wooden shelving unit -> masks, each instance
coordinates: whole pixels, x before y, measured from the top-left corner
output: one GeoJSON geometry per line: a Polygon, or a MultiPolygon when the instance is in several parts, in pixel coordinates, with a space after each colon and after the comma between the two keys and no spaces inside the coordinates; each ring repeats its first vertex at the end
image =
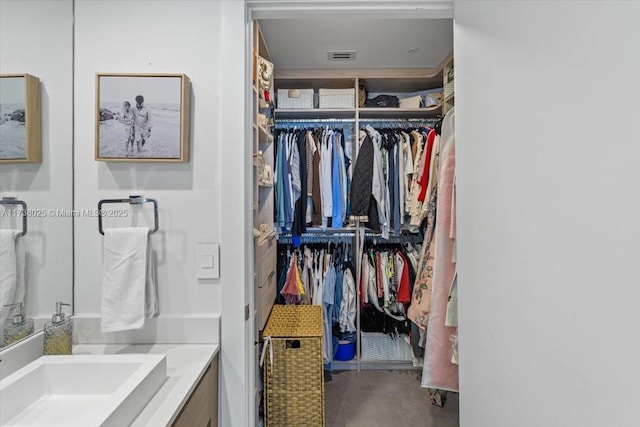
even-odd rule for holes
{"type": "Polygon", "coordinates": [[[440,105],[434,108],[360,108],[358,111],[358,118],[372,118],[376,119],[395,118],[421,118],[436,117],[442,114],[442,109],[440,105]]]}
{"type": "MultiPolygon", "coordinates": [[[[274,149],[272,127],[265,124],[259,120],[259,114],[265,111],[261,106],[260,91],[258,79],[258,56],[271,62],[271,57],[260,28],[254,20],[253,29],[253,78],[252,91],[253,113],[252,117],[253,143],[252,151],[254,156],[252,172],[253,192],[253,227],[259,230],[262,224],[266,224],[271,227],[273,222],[275,193],[272,175],[271,182],[262,182],[258,165],[263,164],[274,171],[274,149]],[[257,160],[260,155],[261,161],[257,160]]],[[[259,343],[263,329],[272,307],[275,302],[276,290],[276,253],[277,247],[274,236],[268,237],[263,236],[254,240],[253,263],[253,316],[255,327],[255,386],[254,393],[255,402],[256,426],[259,420],[259,407],[262,397],[257,385],[260,383],[261,371],[259,364],[259,343]]],[[[273,80],[270,91],[273,95],[273,80]]]]}
{"type": "MultiPolygon", "coordinates": [[[[320,88],[337,89],[353,88],[356,94],[355,105],[351,108],[319,109],[321,108],[293,109],[275,108],[275,123],[289,122],[299,123],[319,121],[325,122],[330,126],[352,126],[353,134],[357,135],[357,130],[366,122],[415,120],[436,118],[444,115],[445,103],[429,108],[370,108],[359,105],[358,92],[360,81],[364,79],[366,88],[369,94],[395,94],[400,98],[412,96],[416,93],[422,93],[443,87],[444,75],[447,57],[436,69],[402,70],[365,70],[361,69],[345,70],[275,70],[275,89],[313,89],[315,94],[314,105],[318,106],[317,94],[320,88]]],[[[334,368],[351,370],[370,369],[413,369],[412,360],[399,359],[383,360],[384,351],[378,352],[375,345],[363,346],[364,339],[372,340],[368,334],[365,338],[360,329],[360,313],[358,309],[357,320],[357,344],[356,357],[350,361],[332,361],[334,368]],[[366,347],[368,353],[362,351],[366,347]]],[[[376,234],[360,226],[360,230],[355,227],[347,227],[339,229],[326,229],[309,227],[303,237],[315,242],[319,238],[329,242],[353,238],[354,243],[353,248],[360,247],[355,243],[361,231],[366,238],[376,240],[376,234]]],[[[292,241],[291,236],[284,234],[280,236],[280,243],[288,244],[292,241]]],[[[354,161],[357,156],[357,136],[352,139],[353,145],[354,161]]],[[[377,341],[368,341],[369,344],[380,341],[383,348],[388,343],[376,336],[377,341]]],[[[359,283],[359,269],[356,265],[356,282],[359,283]]]]}
{"type": "Polygon", "coordinates": [[[453,55],[453,51],[444,59],[442,64],[443,74],[443,94],[444,98],[443,105],[443,114],[446,114],[450,109],[454,107],[455,103],[454,68],[453,55]]]}
{"type": "MultiPolygon", "coordinates": [[[[387,69],[379,70],[371,69],[301,70],[275,70],[275,89],[313,89],[316,94],[320,88],[354,88],[356,95],[356,104],[353,108],[325,109],[316,108],[308,109],[292,109],[276,108],[275,113],[276,120],[298,119],[348,119],[353,118],[356,123],[361,119],[391,119],[424,118],[438,117],[444,114],[445,102],[435,107],[423,108],[374,108],[362,107],[358,105],[358,89],[360,81],[364,80],[368,93],[387,93],[401,96],[443,87],[445,67],[453,55],[449,55],[436,69],[387,69]]],[[[315,106],[319,105],[316,98],[315,106]]]]}
{"type": "Polygon", "coordinates": [[[332,118],[355,118],[356,112],[355,107],[350,109],[276,109],[275,113],[277,120],[288,119],[307,119],[311,120],[315,119],[332,118]]]}

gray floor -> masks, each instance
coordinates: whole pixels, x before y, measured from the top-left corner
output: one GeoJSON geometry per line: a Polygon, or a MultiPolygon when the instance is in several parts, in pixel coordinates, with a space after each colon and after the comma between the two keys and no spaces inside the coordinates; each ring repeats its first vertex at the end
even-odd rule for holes
{"type": "Polygon", "coordinates": [[[327,427],[417,426],[422,427],[459,427],[459,399],[457,393],[448,393],[444,408],[431,405],[427,390],[420,387],[421,370],[363,370],[359,372],[353,371],[334,371],[331,381],[325,383],[325,410],[327,427]]]}

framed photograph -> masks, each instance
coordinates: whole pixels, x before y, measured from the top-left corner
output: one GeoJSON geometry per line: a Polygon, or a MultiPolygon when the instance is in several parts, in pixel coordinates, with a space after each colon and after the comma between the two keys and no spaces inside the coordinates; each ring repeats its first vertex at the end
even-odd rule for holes
{"type": "Polygon", "coordinates": [[[41,162],[41,121],[40,98],[40,83],[37,77],[27,74],[2,74],[0,80],[0,163],[41,162]]]}
{"type": "Polygon", "coordinates": [[[183,74],[126,74],[100,73],[96,76],[96,126],[95,159],[99,161],[134,161],[187,162],[189,145],[189,123],[190,85],[188,77],[183,74]]]}

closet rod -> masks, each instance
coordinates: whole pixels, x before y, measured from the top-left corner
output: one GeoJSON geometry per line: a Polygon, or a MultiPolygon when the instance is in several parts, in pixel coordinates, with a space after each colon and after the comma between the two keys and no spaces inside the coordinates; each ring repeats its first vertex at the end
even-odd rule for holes
{"type": "MultiPolygon", "coordinates": [[[[315,235],[313,236],[300,236],[300,243],[338,243],[350,243],[354,236],[355,235],[345,236],[328,235],[324,236],[315,235]]],[[[278,244],[292,244],[293,242],[292,237],[284,237],[278,240],[278,244]]]]}
{"type": "MultiPolygon", "coordinates": [[[[305,233],[297,237],[303,238],[302,239],[306,238],[317,237],[327,238],[338,237],[355,237],[355,231],[350,232],[346,232],[324,233],[305,233]]],[[[290,233],[283,233],[279,236],[279,240],[284,239],[290,239],[294,236],[290,233]]]]}
{"type": "Polygon", "coordinates": [[[273,121],[276,127],[285,125],[289,123],[353,123],[356,119],[349,118],[341,119],[335,118],[331,118],[327,119],[323,118],[324,119],[283,119],[281,120],[277,119],[273,121]]]}
{"type": "Polygon", "coordinates": [[[391,122],[436,122],[442,119],[439,117],[434,117],[432,118],[360,118],[358,122],[365,122],[369,123],[374,122],[378,123],[391,122]]]}
{"type": "MultiPolygon", "coordinates": [[[[357,228],[351,227],[344,227],[334,228],[328,227],[324,228],[316,226],[312,227],[306,227],[306,232],[302,234],[302,236],[317,235],[332,235],[341,234],[349,235],[353,236],[357,228]]],[[[283,231],[279,234],[282,236],[290,236],[293,234],[289,231],[283,231]]]]}

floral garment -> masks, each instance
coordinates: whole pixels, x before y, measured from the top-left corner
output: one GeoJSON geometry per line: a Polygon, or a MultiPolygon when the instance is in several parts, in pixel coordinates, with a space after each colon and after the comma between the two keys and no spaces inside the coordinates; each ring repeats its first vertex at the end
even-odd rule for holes
{"type": "Polygon", "coordinates": [[[437,192],[437,186],[436,184],[430,194],[428,215],[425,230],[425,237],[421,254],[418,264],[416,279],[413,289],[412,301],[407,313],[409,319],[415,323],[420,329],[425,330],[427,329],[429,315],[431,304],[431,292],[433,280],[434,259],[435,249],[435,240],[433,238],[435,227],[437,192]]]}

